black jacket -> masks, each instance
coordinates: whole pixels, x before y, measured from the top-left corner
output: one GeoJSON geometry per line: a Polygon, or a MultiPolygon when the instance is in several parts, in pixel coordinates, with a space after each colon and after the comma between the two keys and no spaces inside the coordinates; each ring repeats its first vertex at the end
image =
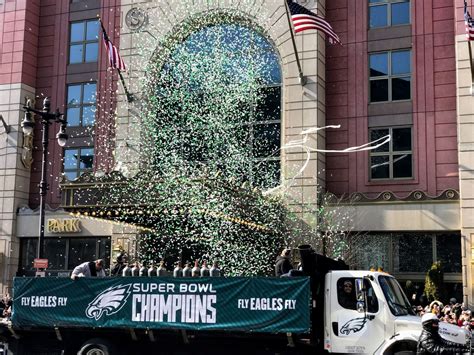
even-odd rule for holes
{"type": "Polygon", "coordinates": [[[121,263],[116,263],[111,271],[111,276],[122,276],[122,272],[125,267],[125,264],[120,262],[121,263]]]}
{"type": "Polygon", "coordinates": [[[418,342],[417,349],[417,355],[429,355],[433,354],[438,355],[454,355],[466,353],[470,352],[467,346],[463,346],[459,344],[449,342],[441,338],[439,334],[437,329],[433,329],[431,325],[427,325],[423,324],[423,329],[418,342]]]}
{"type": "Polygon", "coordinates": [[[279,277],[293,269],[293,267],[290,261],[287,257],[278,256],[276,260],[275,269],[275,276],[279,277]]]}

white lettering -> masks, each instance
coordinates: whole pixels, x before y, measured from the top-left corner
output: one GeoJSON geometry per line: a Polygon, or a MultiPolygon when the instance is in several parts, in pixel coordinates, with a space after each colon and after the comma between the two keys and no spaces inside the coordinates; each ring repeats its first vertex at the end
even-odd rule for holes
{"type": "Polygon", "coordinates": [[[172,310],[172,296],[168,296],[165,300],[165,295],[159,295],[160,299],[160,304],[159,321],[162,322],[163,322],[163,318],[165,314],[168,315],[168,322],[169,320],[170,314],[172,310]]]}
{"type": "Polygon", "coordinates": [[[156,293],[157,290],[160,293],[174,293],[175,291],[175,284],[169,283],[135,283],[132,285],[133,293],[156,293]]]}
{"type": "Polygon", "coordinates": [[[206,323],[216,323],[216,308],[212,306],[217,302],[217,296],[215,295],[208,295],[207,298],[207,310],[211,313],[206,316],[206,323]]]}
{"type": "Polygon", "coordinates": [[[184,311],[185,313],[185,322],[188,323],[194,323],[195,321],[195,316],[194,312],[195,308],[194,306],[195,300],[195,295],[187,295],[185,304],[186,306],[184,311]]]}
{"type": "Polygon", "coordinates": [[[176,294],[172,295],[156,294],[134,294],[132,298],[132,321],[139,322],[166,322],[173,323],[177,322],[188,323],[216,323],[216,309],[214,305],[217,301],[217,295],[200,295],[190,294],[186,295],[176,294]]]}
{"type": "Polygon", "coordinates": [[[137,294],[134,294],[132,300],[132,321],[140,321],[140,313],[137,313],[138,307],[137,308],[137,303],[140,303],[141,295],[137,294]]]}
{"type": "Polygon", "coordinates": [[[56,296],[31,296],[31,298],[25,297],[22,298],[22,305],[28,305],[32,307],[39,308],[52,308],[57,307],[58,304],[56,296]]]}

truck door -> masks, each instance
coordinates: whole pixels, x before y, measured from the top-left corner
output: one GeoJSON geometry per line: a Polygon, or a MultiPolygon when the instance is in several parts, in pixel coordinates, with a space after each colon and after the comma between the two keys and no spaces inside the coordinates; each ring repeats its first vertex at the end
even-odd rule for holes
{"type": "Polygon", "coordinates": [[[379,302],[370,281],[364,279],[364,284],[367,291],[367,314],[357,311],[357,302],[355,288],[355,277],[331,277],[330,319],[330,345],[326,344],[326,348],[332,352],[339,353],[368,353],[373,354],[376,349],[383,343],[385,336],[385,332],[384,321],[382,317],[383,312],[380,311],[379,302]]]}

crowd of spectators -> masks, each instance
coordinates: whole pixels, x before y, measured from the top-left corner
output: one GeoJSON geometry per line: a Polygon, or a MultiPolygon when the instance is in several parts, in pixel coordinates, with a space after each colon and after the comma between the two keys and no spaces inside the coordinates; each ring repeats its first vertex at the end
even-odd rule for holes
{"type": "Polygon", "coordinates": [[[11,316],[12,304],[12,299],[9,294],[5,294],[0,300],[0,321],[4,321],[9,320],[11,316]]]}
{"type": "Polygon", "coordinates": [[[458,303],[455,298],[451,298],[447,305],[443,305],[443,303],[435,300],[428,305],[424,307],[420,305],[413,308],[418,315],[422,316],[426,313],[432,313],[436,315],[440,321],[445,322],[463,327],[471,331],[474,331],[474,316],[471,310],[466,307],[464,303],[458,303]]]}

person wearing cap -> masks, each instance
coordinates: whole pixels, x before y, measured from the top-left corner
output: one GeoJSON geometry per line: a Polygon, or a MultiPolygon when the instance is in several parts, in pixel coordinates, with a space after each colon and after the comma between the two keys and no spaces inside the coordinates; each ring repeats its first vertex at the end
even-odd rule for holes
{"type": "Polygon", "coordinates": [[[71,280],[75,280],[79,277],[105,277],[104,264],[104,259],[96,259],[98,260],[83,263],[75,267],[71,275],[71,280]]]}
{"type": "Polygon", "coordinates": [[[447,355],[452,354],[454,355],[465,352],[469,352],[467,345],[462,345],[446,341],[439,336],[439,319],[434,313],[426,313],[422,318],[422,332],[418,341],[417,348],[417,355],[440,354],[447,355]]]}

